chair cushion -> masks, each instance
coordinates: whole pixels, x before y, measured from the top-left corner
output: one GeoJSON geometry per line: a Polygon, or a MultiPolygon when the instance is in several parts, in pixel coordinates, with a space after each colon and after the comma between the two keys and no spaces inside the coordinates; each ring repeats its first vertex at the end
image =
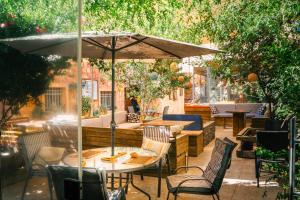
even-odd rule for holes
{"type": "Polygon", "coordinates": [[[58,164],[61,160],[65,151],[65,148],[57,147],[53,147],[43,146],[45,147],[41,147],[41,148],[38,152],[37,156],[35,157],[34,162],[36,164],[43,164],[41,165],[50,164],[58,164]]]}
{"type": "MultiPolygon", "coordinates": [[[[196,193],[207,194],[212,194],[211,185],[208,181],[204,180],[192,180],[194,181],[189,181],[185,183],[183,183],[180,187],[180,192],[184,192],[198,194],[196,193]]],[[[183,174],[180,174],[176,175],[168,176],[166,180],[167,182],[167,186],[170,192],[174,193],[175,191],[176,193],[176,189],[180,182],[186,179],[193,179],[197,178],[204,179],[204,177],[202,176],[193,175],[183,174]]]]}

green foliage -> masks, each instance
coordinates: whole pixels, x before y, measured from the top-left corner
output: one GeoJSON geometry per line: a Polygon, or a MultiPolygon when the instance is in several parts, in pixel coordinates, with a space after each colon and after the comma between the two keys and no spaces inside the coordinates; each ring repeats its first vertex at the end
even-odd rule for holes
{"type": "Polygon", "coordinates": [[[198,8],[202,7],[201,1],[195,0],[188,1],[182,0],[142,0],[144,1],[136,0],[126,0],[128,1],[120,0],[113,1],[105,0],[96,0],[92,1],[87,1],[85,4],[84,17],[85,15],[85,30],[100,30],[105,32],[118,31],[136,32],[174,39],[179,39],[185,41],[195,42],[199,43],[199,36],[190,31],[195,22],[199,17],[196,12],[198,8]]]}
{"type": "Polygon", "coordinates": [[[64,32],[75,31],[77,26],[77,8],[76,1],[48,0],[41,0],[37,1],[25,0],[12,1],[6,0],[0,0],[0,23],[6,26],[0,28],[0,38],[12,37],[27,36],[25,35],[39,34],[53,32],[64,32]]]}
{"type": "Polygon", "coordinates": [[[143,112],[149,109],[149,105],[157,98],[162,98],[169,94],[173,90],[179,87],[184,87],[186,82],[190,81],[190,77],[184,76],[184,81],[179,83],[177,80],[179,76],[183,74],[170,70],[170,63],[173,61],[171,60],[166,61],[158,60],[154,63],[150,63],[135,61],[131,61],[119,63],[116,64],[116,82],[125,86],[127,91],[128,97],[133,96],[138,97],[142,102],[141,110],[143,112]],[[153,79],[152,74],[157,73],[157,78],[153,79]],[[172,80],[172,76],[176,78],[176,80],[172,80]]]}
{"type": "MultiPolygon", "coordinates": [[[[265,101],[273,104],[276,110],[279,106],[280,102],[284,103],[283,97],[290,100],[293,99],[293,106],[288,106],[293,111],[298,110],[299,105],[295,105],[299,98],[294,95],[289,91],[299,88],[300,81],[296,82],[286,77],[290,76],[290,73],[299,67],[300,58],[299,45],[299,33],[296,31],[299,26],[299,3],[294,0],[288,0],[284,1],[278,0],[271,0],[250,1],[246,0],[236,1],[228,1],[216,5],[207,1],[208,6],[205,11],[207,14],[204,18],[198,25],[198,30],[203,29],[202,33],[207,35],[212,40],[225,50],[223,53],[219,54],[215,61],[219,63],[220,67],[213,69],[215,74],[222,79],[227,79],[240,84],[244,84],[248,82],[247,77],[250,73],[254,73],[258,75],[258,83],[262,92],[263,92],[265,101]],[[277,84],[281,79],[282,85],[277,84]],[[219,12],[212,12],[217,9],[219,12]]],[[[295,76],[299,76],[298,72],[295,76]]]]}
{"type": "Polygon", "coordinates": [[[4,128],[3,127],[8,119],[9,120],[12,116],[10,113],[14,114],[18,112],[21,107],[31,100],[38,102],[38,97],[44,93],[48,88],[51,81],[54,77],[62,72],[64,68],[68,66],[64,59],[59,57],[46,57],[28,54],[24,54],[12,48],[2,44],[0,44],[0,67],[1,71],[0,76],[0,102],[7,106],[2,111],[2,116],[0,120],[0,128],[4,128]]]}
{"type": "MultiPolygon", "coordinates": [[[[288,197],[289,188],[288,181],[288,175],[289,169],[287,163],[289,159],[289,152],[286,150],[282,150],[277,152],[273,152],[269,150],[265,149],[261,147],[257,147],[256,152],[257,156],[263,158],[263,159],[274,160],[279,160],[284,161],[286,162],[276,163],[268,163],[263,165],[263,169],[265,170],[272,171],[274,175],[270,178],[272,178],[279,182],[283,190],[283,191],[278,193],[277,195],[277,199],[287,199],[288,197]]],[[[300,173],[300,165],[299,161],[300,155],[300,146],[296,146],[296,156],[295,171],[297,175],[299,175],[300,173]]],[[[299,177],[300,176],[296,176],[296,182],[295,184],[296,188],[300,188],[300,181],[299,177]]]]}
{"type": "Polygon", "coordinates": [[[82,99],[82,114],[86,114],[90,112],[91,108],[91,98],[83,96],[82,99]]]}

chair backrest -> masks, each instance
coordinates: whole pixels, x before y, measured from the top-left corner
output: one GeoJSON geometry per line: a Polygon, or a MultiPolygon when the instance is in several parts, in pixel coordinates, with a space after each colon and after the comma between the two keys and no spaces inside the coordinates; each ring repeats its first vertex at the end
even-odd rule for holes
{"type": "Polygon", "coordinates": [[[133,106],[128,106],[128,112],[131,113],[135,113],[133,106]]]}
{"type": "Polygon", "coordinates": [[[165,106],[163,109],[163,115],[168,114],[169,106],[165,106]]]}
{"type": "Polygon", "coordinates": [[[147,138],[152,140],[164,143],[169,143],[170,139],[170,128],[165,126],[145,126],[143,130],[143,138],[147,138]]]}
{"type": "Polygon", "coordinates": [[[26,169],[28,170],[30,167],[31,163],[35,157],[35,156],[39,151],[42,147],[47,146],[51,146],[51,144],[48,132],[47,131],[43,131],[41,132],[35,133],[31,133],[23,134],[19,137],[19,141],[21,150],[24,160],[26,169]]]}
{"type": "Polygon", "coordinates": [[[289,140],[288,135],[289,137],[288,131],[268,131],[261,130],[257,131],[256,139],[257,141],[257,146],[262,147],[269,150],[274,151],[278,151],[287,149],[289,144],[289,140]]]}
{"type": "Polygon", "coordinates": [[[234,145],[230,144],[230,143],[225,141],[218,138],[217,138],[215,142],[215,146],[212,153],[210,162],[204,171],[203,176],[211,182],[213,191],[217,193],[219,190],[221,186],[227,169],[231,159],[231,155],[234,148],[234,145]]]}
{"type": "MultiPolygon", "coordinates": [[[[47,166],[47,168],[50,174],[49,180],[52,180],[55,189],[57,200],[68,200],[70,199],[75,200],[74,194],[79,194],[79,191],[73,191],[77,188],[70,185],[72,181],[76,186],[76,181],[79,185],[78,176],[78,168],[72,167],[53,165],[47,166]],[[74,193],[72,194],[69,193],[74,193]]],[[[97,173],[95,169],[84,169],[83,172],[82,184],[83,192],[83,200],[108,200],[108,194],[106,189],[105,174],[105,170],[97,173]]]]}
{"type": "Polygon", "coordinates": [[[183,130],[202,130],[203,128],[203,123],[202,119],[200,115],[199,115],[181,114],[165,114],[167,115],[163,115],[163,120],[167,120],[182,121],[193,121],[195,122],[187,126],[185,126],[183,130]]]}
{"type": "Polygon", "coordinates": [[[232,155],[233,150],[237,147],[238,143],[233,142],[233,141],[226,137],[222,140],[232,145],[233,147],[229,153],[230,155],[229,163],[228,164],[227,169],[229,169],[231,165],[232,155]]]}
{"type": "Polygon", "coordinates": [[[77,152],[78,140],[78,130],[77,126],[65,124],[49,124],[48,127],[49,134],[51,142],[52,145],[56,147],[64,147],[68,153],[77,152]]]}

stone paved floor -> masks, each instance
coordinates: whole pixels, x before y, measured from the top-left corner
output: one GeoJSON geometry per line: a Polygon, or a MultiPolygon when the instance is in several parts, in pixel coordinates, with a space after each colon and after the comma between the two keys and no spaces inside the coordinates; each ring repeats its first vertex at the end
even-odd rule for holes
{"type": "MultiPolygon", "coordinates": [[[[275,184],[267,184],[267,196],[263,198],[264,191],[263,182],[261,187],[257,189],[256,184],[254,170],[254,160],[237,158],[234,151],[231,167],[227,172],[220,192],[220,198],[223,200],[246,200],[275,199],[277,193],[281,189],[275,184]]],[[[47,180],[43,178],[33,178],[30,183],[27,194],[26,199],[37,200],[41,200],[48,199],[47,180]]],[[[150,193],[153,199],[166,199],[167,193],[166,183],[163,179],[162,190],[162,194],[160,198],[156,198],[157,184],[157,179],[152,177],[145,177],[144,181],[141,181],[139,177],[135,177],[135,183],[146,191],[150,193]]],[[[205,168],[210,159],[211,152],[213,148],[214,142],[211,142],[199,156],[190,158],[190,165],[198,165],[205,168]]],[[[5,200],[20,199],[21,189],[24,183],[20,181],[20,183],[4,188],[3,194],[5,200]]],[[[129,200],[138,200],[147,199],[144,195],[131,187],[130,186],[127,198],[129,200]]],[[[207,199],[211,200],[212,196],[202,196],[181,194],[178,199],[181,200],[185,200],[194,199],[192,200],[201,199],[205,200],[207,199]]],[[[225,129],[218,127],[216,132],[216,136],[221,138],[226,136],[231,138],[232,129],[225,129]]],[[[196,175],[197,171],[190,170],[189,173],[196,175]]],[[[173,200],[173,197],[169,198],[173,200]]]]}

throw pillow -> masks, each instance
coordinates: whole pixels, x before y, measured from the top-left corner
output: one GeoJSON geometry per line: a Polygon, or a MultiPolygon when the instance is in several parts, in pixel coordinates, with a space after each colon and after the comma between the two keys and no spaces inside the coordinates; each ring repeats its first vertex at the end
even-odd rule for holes
{"type": "Polygon", "coordinates": [[[259,107],[259,109],[257,110],[257,114],[260,115],[264,115],[265,111],[265,106],[263,106],[259,107]]]}
{"type": "Polygon", "coordinates": [[[215,105],[210,105],[210,107],[212,114],[217,114],[218,112],[218,111],[215,105]]]}
{"type": "Polygon", "coordinates": [[[140,121],[140,115],[139,115],[135,113],[129,113],[127,117],[128,117],[128,122],[131,123],[139,123],[140,121]]]}
{"type": "Polygon", "coordinates": [[[159,155],[161,155],[163,148],[164,150],[164,144],[166,143],[159,142],[151,139],[145,138],[143,138],[142,149],[144,149],[156,152],[159,155]]]}

